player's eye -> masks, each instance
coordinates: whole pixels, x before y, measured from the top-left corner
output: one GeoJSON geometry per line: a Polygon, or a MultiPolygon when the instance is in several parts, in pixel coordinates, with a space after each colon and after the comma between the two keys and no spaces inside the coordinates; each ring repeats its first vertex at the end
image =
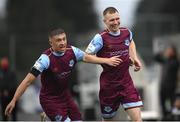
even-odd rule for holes
{"type": "Polygon", "coordinates": [[[116,18],[116,20],[119,20],[121,18],[116,18]]]}
{"type": "Polygon", "coordinates": [[[110,22],[112,22],[116,19],[111,19],[110,22]]]}

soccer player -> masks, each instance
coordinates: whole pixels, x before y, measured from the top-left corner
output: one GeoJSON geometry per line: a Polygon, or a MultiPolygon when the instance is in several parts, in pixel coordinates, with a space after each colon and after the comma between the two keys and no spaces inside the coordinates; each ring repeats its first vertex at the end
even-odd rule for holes
{"type": "Polygon", "coordinates": [[[129,65],[131,62],[130,58],[131,59],[132,59],[134,65],[134,69],[135,71],[139,71],[141,67],[141,63],[137,56],[135,44],[132,38],[132,33],[129,29],[120,27],[120,17],[119,13],[116,8],[112,7],[107,7],[103,12],[103,14],[104,22],[107,28],[105,30],[100,33],[96,34],[92,40],[89,44],[85,52],[89,54],[95,54],[99,57],[104,57],[118,56],[122,59],[122,63],[116,67],[109,66],[105,64],[102,64],[103,70],[100,77],[100,88],[99,95],[100,103],[101,107],[102,117],[105,120],[114,120],[117,111],[120,105],[121,104],[126,111],[130,118],[134,121],[142,121],[140,107],[144,106],[143,105],[143,104],[139,95],[139,94],[134,86],[133,81],[130,75],[129,70],[129,65]]]}
{"type": "Polygon", "coordinates": [[[13,98],[9,104],[7,106],[5,111],[5,115],[10,115],[15,106],[16,102],[22,95],[28,87],[36,78],[40,73],[41,75],[41,79],[42,87],[40,93],[40,103],[44,111],[49,118],[53,121],[64,121],[69,120],[76,121],[80,121],[82,120],[81,115],[71,95],[70,91],[68,87],[68,80],[73,69],[75,65],[78,61],[82,61],[91,63],[95,63],[99,64],[101,63],[113,66],[117,66],[120,62],[121,64],[121,59],[117,56],[116,56],[109,58],[99,58],[95,56],[89,55],[82,51],[80,49],[73,46],[67,45],[67,41],[66,34],[63,29],[56,29],[52,31],[51,31],[49,35],[49,42],[51,46],[49,49],[45,50],[39,58],[31,69],[30,71],[21,83],[17,89],[13,98]]]}

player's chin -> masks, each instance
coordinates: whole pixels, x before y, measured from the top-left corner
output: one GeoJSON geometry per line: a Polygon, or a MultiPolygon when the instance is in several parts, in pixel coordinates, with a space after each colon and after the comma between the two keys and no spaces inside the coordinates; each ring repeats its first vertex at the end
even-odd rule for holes
{"type": "Polygon", "coordinates": [[[57,51],[60,52],[65,52],[66,48],[61,48],[57,51]]]}
{"type": "Polygon", "coordinates": [[[117,27],[113,27],[113,31],[116,32],[119,30],[119,27],[115,26],[117,27]]]}

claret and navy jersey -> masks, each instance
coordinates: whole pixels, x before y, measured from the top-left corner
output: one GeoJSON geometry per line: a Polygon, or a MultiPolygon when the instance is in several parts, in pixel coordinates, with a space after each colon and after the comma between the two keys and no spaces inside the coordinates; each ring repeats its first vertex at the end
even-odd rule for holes
{"type": "Polygon", "coordinates": [[[125,28],[120,28],[120,31],[115,33],[110,32],[107,30],[102,31],[102,32],[95,35],[95,36],[88,46],[86,50],[87,53],[91,54],[95,54],[99,57],[106,57],[108,58],[114,56],[119,56],[119,58],[121,58],[123,62],[118,65],[117,67],[113,67],[105,64],[102,64],[103,71],[102,72],[100,78],[100,88],[99,97],[101,108],[101,110],[103,118],[110,118],[114,116],[121,103],[125,110],[126,109],[142,106],[143,104],[139,95],[135,87],[134,86],[133,81],[130,75],[129,70],[130,60],[129,51],[129,47],[132,40],[132,33],[129,29],[125,28]]]}
{"type": "Polygon", "coordinates": [[[68,86],[68,80],[74,67],[77,62],[83,60],[84,55],[85,53],[79,49],[73,46],[68,46],[66,51],[63,53],[57,53],[52,50],[52,48],[46,49],[32,67],[41,72],[41,81],[42,85],[40,93],[40,103],[43,109],[50,119],[55,121],[56,120],[64,121],[69,119],[69,118],[73,121],[82,120],[81,115],[78,109],[76,104],[74,102],[69,89],[68,86]]]}

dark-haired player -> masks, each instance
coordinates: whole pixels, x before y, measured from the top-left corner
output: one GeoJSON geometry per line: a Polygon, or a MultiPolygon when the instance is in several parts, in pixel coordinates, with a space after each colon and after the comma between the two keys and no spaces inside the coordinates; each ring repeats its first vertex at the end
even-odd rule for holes
{"type": "Polygon", "coordinates": [[[9,115],[12,111],[15,106],[16,102],[28,87],[36,78],[40,73],[41,75],[41,79],[42,87],[40,93],[40,103],[44,111],[49,118],[53,121],[65,121],[69,120],[76,121],[80,121],[82,120],[81,115],[71,95],[70,90],[68,87],[68,80],[76,63],[79,61],[82,61],[92,63],[96,63],[101,64],[99,63],[107,64],[113,66],[117,66],[120,62],[121,64],[121,59],[116,56],[111,58],[100,58],[86,54],[84,52],[77,48],[73,46],[67,45],[67,39],[64,30],[60,29],[56,29],[56,30],[51,31],[49,35],[49,42],[51,46],[49,49],[45,50],[39,58],[35,63],[31,70],[24,79],[21,83],[17,89],[13,98],[6,108],[5,113],[5,115],[9,115]]]}

